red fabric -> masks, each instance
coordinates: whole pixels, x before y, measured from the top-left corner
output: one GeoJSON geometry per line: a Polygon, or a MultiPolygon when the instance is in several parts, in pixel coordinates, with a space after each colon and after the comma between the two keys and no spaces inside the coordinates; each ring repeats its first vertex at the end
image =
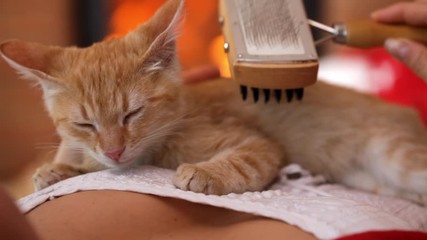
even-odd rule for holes
{"type": "Polygon", "coordinates": [[[394,83],[391,89],[382,89],[377,94],[382,98],[388,101],[399,104],[413,107],[417,109],[427,127],[427,83],[417,76],[405,65],[396,60],[392,57],[382,48],[376,48],[378,49],[364,50],[350,50],[344,53],[365,58],[371,66],[375,67],[387,63],[391,65],[394,72],[393,75],[395,76],[394,83]]]}
{"type": "Polygon", "coordinates": [[[425,233],[420,232],[400,231],[385,231],[381,232],[369,232],[352,235],[336,239],[339,240],[427,240],[427,234],[425,233]]]}

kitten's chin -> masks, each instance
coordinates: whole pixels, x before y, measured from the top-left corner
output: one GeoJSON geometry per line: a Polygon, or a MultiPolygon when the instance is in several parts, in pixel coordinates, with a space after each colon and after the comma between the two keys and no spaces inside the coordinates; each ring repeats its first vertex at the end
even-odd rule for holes
{"type": "Polygon", "coordinates": [[[135,164],[135,161],[131,160],[123,161],[115,161],[111,160],[105,161],[98,161],[107,166],[110,168],[123,168],[131,166],[135,164]]]}
{"type": "Polygon", "coordinates": [[[130,167],[134,165],[135,165],[135,161],[129,161],[125,162],[113,162],[115,163],[109,166],[112,168],[125,168],[130,167]]]}
{"type": "Polygon", "coordinates": [[[92,154],[92,155],[95,159],[95,160],[104,165],[110,168],[119,168],[128,167],[136,163],[135,162],[134,159],[130,158],[124,158],[120,159],[117,161],[111,159],[105,156],[101,155],[92,154]]]}

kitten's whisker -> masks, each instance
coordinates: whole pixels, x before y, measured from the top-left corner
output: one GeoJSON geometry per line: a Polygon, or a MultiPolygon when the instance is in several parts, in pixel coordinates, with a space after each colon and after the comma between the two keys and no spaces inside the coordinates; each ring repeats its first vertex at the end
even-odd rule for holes
{"type": "Polygon", "coordinates": [[[170,129],[162,129],[164,130],[160,131],[153,132],[146,136],[142,138],[141,137],[141,141],[144,141],[149,140],[155,138],[155,139],[160,138],[166,136],[176,134],[170,131],[166,131],[170,129]]]}
{"type": "Polygon", "coordinates": [[[164,132],[171,132],[170,130],[177,128],[177,127],[184,122],[182,120],[184,116],[177,118],[166,124],[158,128],[153,130],[153,132],[149,133],[150,134],[146,136],[148,137],[149,136],[157,135],[156,134],[164,132]]]}
{"type": "Polygon", "coordinates": [[[181,116],[162,126],[156,129],[155,129],[147,135],[141,138],[137,145],[139,145],[143,144],[144,146],[148,145],[152,146],[157,142],[168,136],[178,134],[176,133],[180,131],[173,131],[176,129],[183,123],[182,118],[183,120],[184,116],[181,116]]]}
{"type": "Polygon", "coordinates": [[[60,146],[58,145],[36,145],[33,147],[37,149],[52,148],[57,148],[60,146]]]}
{"type": "Polygon", "coordinates": [[[53,152],[58,150],[60,147],[67,150],[75,152],[84,153],[85,151],[85,149],[77,144],[52,143],[47,143],[45,144],[38,144],[34,147],[37,149],[45,149],[52,150],[48,152],[53,152]]]}
{"type": "Polygon", "coordinates": [[[56,146],[57,147],[61,144],[57,143],[38,143],[33,145],[36,147],[43,147],[48,146],[48,147],[52,146],[56,146]]]}
{"type": "Polygon", "coordinates": [[[178,126],[183,123],[182,118],[179,118],[175,119],[168,123],[154,130],[151,134],[153,134],[155,133],[164,131],[176,128],[178,126]]]}
{"type": "Polygon", "coordinates": [[[57,150],[58,148],[58,146],[40,146],[38,147],[34,147],[35,149],[40,150],[57,150]]]}

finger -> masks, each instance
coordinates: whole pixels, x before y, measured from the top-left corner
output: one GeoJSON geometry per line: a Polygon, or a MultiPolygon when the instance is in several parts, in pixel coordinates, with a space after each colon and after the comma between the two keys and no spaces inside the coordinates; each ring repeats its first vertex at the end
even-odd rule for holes
{"type": "Polygon", "coordinates": [[[388,39],[385,44],[385,47],[389,53],[399,60],[407,65],[419,76],[427,82],[427,48],[423,45],[409,40],[403,39],[388,39]]]}
{"type": "Polygon", "coordinates": [[[427,25],[427,1],[419,1],[415,2],[405,2],[397,3],[388,7],[376,11],[371,14],[372,18],[377,21],[387,23],[405,23],[418,26],[421,25],[427,25]]]}
{"type": "Polygon", "coordinates": [[[202,66],[204,67],[200,67],[185,71],[182,75],[183,81],[184,83],[189,84],[197,83],[209,80],[210,79],[218,78],[220,75],[219,70],[217,67],[211,66],[202,66]]]}

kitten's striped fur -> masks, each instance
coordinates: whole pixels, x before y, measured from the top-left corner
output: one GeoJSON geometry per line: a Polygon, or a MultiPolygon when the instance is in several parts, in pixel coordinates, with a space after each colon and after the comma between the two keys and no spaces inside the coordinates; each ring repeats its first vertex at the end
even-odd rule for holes
{"type": "Polygon", "coordinates": [[[343,183],[351,187],[405,198],[421,203],[426,203],[427,189],[427,136],[425,128],[414,111],[384,103],[372,97],[320,83],[308,88],[303,101],[289,104],[256,104],[241,101],[237,88],[228,80],[219,80],[191,86],[182,85],[175,50],[176,29],[180,21],[183,3],[178,0],[169,0],[151,20],[123,38],[105,41],[84,49],[51,47],[18,41],[9,41],[0,45],[1,54],[11,65],[26,76],[38,79],[44,91],[47,108],[63,141],[54,162],[39,169],[35,176],[35,182],[38,190],[64,178],[87,172],[139,163],[177,169],[174,184],[181,189],[212,194],[261,190],[274,180],[280,167],[289,162],[296,162],[313,172],[322,174],[329,180],[343,183]]]}

